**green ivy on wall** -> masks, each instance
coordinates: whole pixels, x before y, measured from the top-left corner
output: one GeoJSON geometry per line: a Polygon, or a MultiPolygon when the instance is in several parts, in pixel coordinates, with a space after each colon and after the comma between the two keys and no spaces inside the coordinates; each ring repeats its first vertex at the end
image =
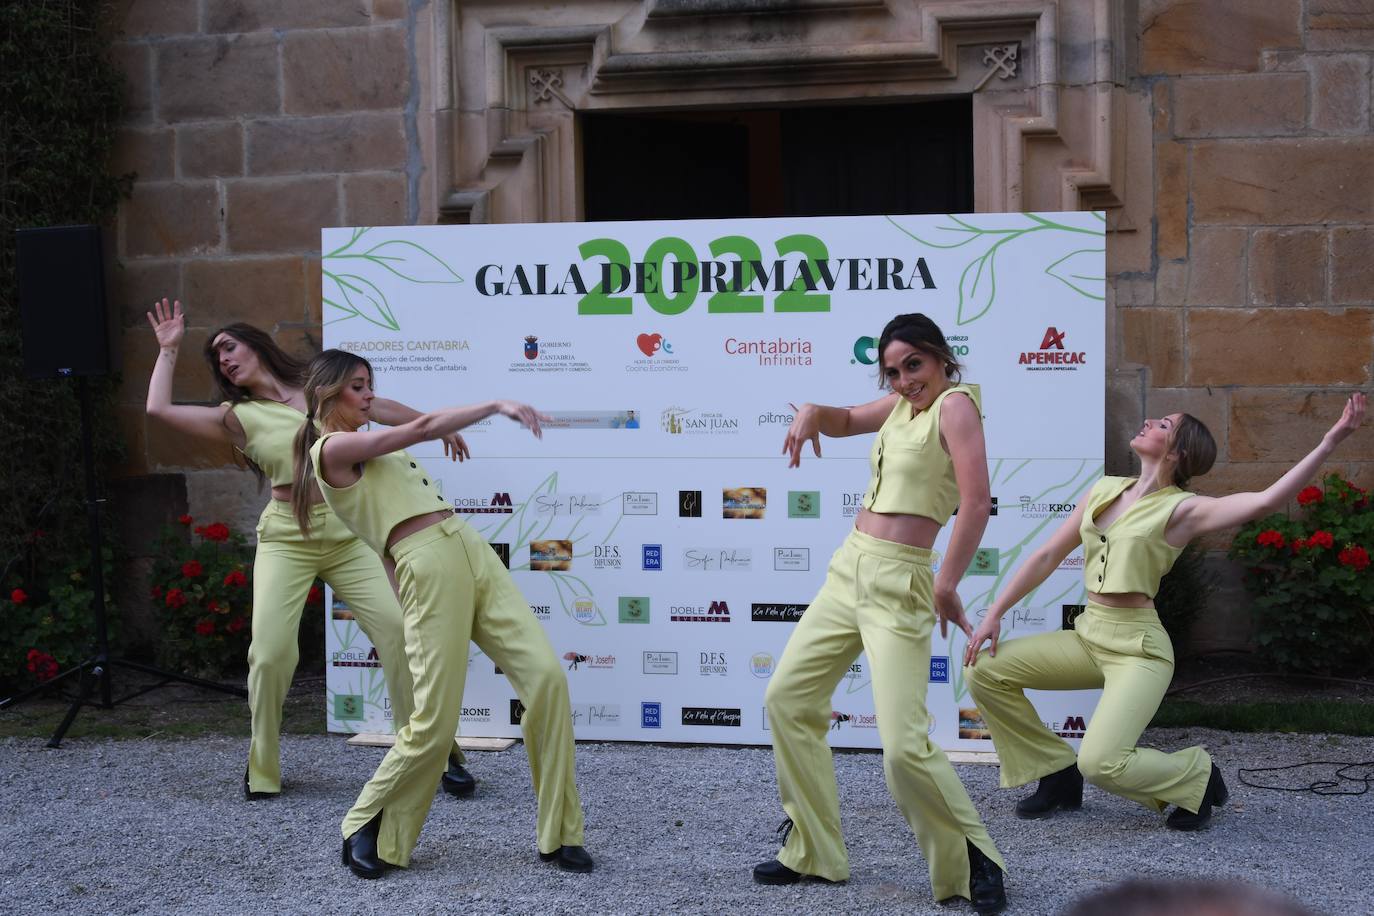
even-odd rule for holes
{"type": "MultiPolygon", "coordinates": [[[[41,680],[85,654],[89,647],[89,551],[80,448],[80,419],[74,384],[64,381],[31,381],[24,378],[16,284],[15,229],[28,227],[110,222],[133,177],[107,174],[114,133],[122,112],[123,80],[109,59],[111,3],[85,0],[0,0],[0,406],[0,505],[5,521],[0,527],[0,694],[41,680]]],[[[99,479],[121,452],[112,406],[113,380],[95,380],[96,454],[99,479]]]]}

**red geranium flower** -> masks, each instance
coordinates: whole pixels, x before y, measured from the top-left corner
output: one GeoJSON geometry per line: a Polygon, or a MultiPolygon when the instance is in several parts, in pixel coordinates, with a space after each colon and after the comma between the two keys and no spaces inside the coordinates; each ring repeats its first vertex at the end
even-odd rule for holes
{"type": "Polygon", "coordinates": [[[226,630],[232,634],[236,634],[242,630],[247,624],[246,618],[240,616],[235,616],[226,626],[226,630]]]}
{"type": "Polygon", "coordinates": [[[230,529],[223,523],[217,522],[210,525],[197,527],[194,532],[209,541],[220,542],[227,541],[230,536],[230,529]]]}
{"type": "Polygon", "coordinates": [[[307,596],[307,603],[314,604],[321,602],[323,599],[323,591],[316,585],[312,585],[307,596]]]}
{"type": "Polygon", "coordinates": [[[16,588],[11,592],[10,599],[15,605],[21,605],[27,602],[29,595],[21,588],[16,588]]]}
{"type": "Polygon", "coordinates": [[[155,585],[150,590],[150,596],[155,600],[161,599],[163,596],[163,590],[161,586],[155,585]]]}
{"type": "Polygon", "coordinates": [[[1308,486],[1299,492],[1297,496],[1297,502],[1302,506],[1306,506],[1313,503],[1322,501],[1323,497],[1323,492],[1319,487],[1313,486],[1308,486]]]}
{"type": "Polygon", "coordinates": [[[167,591],[165,599],[166,606],[176,609],[184,607],[187,603],[187,599],[183,591],[178,588],[172,588],[167,591]]]}
{"type": "Polygon", "coordinates": [[[188,526],[192,524],[193,520],[192,516],[188,514],[179,515],[177,521],[184,526],[188,526]]]}
{"type": "Polygon", "coordinates": [[[1362,571],[1370,565],[1370,556],[1363,546],[1353,545],[1339,552],[1338,559],[1341,564],[1351,567],[1357,571],[1362,571]]]}
{"type": "Polygon", "coordinates": [[[1300,538],[1297,538],[1292,541],[1290,546],[1295,553],[1300,552],[1308,546],[1308,543],[1304,540],[1300,538]]]}
{"type": "Polygon", "coordinates": [[[195,626],[195,632],[201,636],[211,636],[214,632],[214,622],[209,619],[205,619],[198,622],[195,626]]]}
{"type": "Polygon", "coordinates": [[[58,673],[58,666],[56,660],[50,655],[37,649],[31,649],[27,655],[27,670],[35,675],[36,679],[41,682],[49,680],[58,673]]]}
{"type": "Polygon", "coordinates": [[[226,575],[223,581],[224,586],[244,587],[247,583],[247,577],[242,570],[236,569],[226,575]]]}
{"type": "Polygon", "coordinates": [[[1309,546],[1317,546],[1322,548],[1329,549],[1334,546],[1334,539],[1330,532],[1323,530],[1317,530],[1312,535],[1307,542],[1309,546]]]}
{"type": "Polygon", "coordinates": [[[188,578],[195,578],[203,575],[203,568],[200,562],[196,560],[190,560],[183,564],[181,568],[182,575],[188,578]]]}
{"type": "Polygon", "coordinates": [[[1286,542],[1281,533],[1274,529],[1268,529],[1258,534],[1256,538],[1257,543],[1261,546],[1271,547],[1281,549],[1286,546],[1286,542]]]}

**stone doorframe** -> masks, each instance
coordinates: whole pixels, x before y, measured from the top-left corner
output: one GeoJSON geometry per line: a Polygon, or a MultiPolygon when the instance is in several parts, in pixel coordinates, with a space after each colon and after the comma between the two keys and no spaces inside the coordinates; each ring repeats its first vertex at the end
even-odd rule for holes
{"type": "Polygon", "coordinates": [[[436,0],[433,24],[434,181],[431,201],[420,201],[422,214],[444,224],[573,221],[581,218],[576,112],[754,107],[896,101],[971,95],[973,102],[975,205],[978,211],[1107,209],[1112,231],[1135,228],[1124,214],[1124,79],[1132,3],[1109,0],[885,0],[574,0],[558,5],[522,0],[436,0]]]}

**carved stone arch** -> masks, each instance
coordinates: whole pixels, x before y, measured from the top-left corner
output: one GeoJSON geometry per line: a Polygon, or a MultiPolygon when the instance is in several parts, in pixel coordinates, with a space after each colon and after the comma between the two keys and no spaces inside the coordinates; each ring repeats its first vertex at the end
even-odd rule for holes
{"type": "Polygon", "coordinates": [[[971,95],[974,113],[975,205],[979,211],[1107,208],[1112,229],[1132,228],[1122,216],[1125,151],[1122,142],[1123,4],[1104,0],[978,0],[931,2],[896,0],[583,0],[552,7],[533,0],[449,0],[437,17],[442,59],[435,71],[449,74],[450,85],[438,87],[438,157],[441,162],[441,222],[523,222],[580,219],[576,113],[593,111],[826,104],[971,95]]]}

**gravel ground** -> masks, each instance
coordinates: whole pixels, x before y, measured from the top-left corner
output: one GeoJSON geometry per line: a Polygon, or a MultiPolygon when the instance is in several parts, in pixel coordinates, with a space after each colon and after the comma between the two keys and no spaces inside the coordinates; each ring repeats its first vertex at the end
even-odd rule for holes
{"type": "MultiPolygon", "coordinates": [[[[844,885],[755,886],[748,869],[776,852],[773,830],[781,819],[769,749],[588,743],[578,747],[579,782],[587,815],[587,846],[598,862],[593,875],[570,875],[538,862],[534,842],[534,807],[523,748],[471,755],[471,766],[482,782],[471,800],[437,797],[410,868],[371,883],[354,879],[340,863],[338,821],[383,751],[348,747],[339,736],[289,736],[284,740],[286,792],[276,800],[246,804],[239,795],[245,740],[219,737],[180,741],[70,741],[56,751],[33,739],[0,740],[0,863],[0,913],[569,913],[972,913],[966,905],[942,907],[931,903],[925,863],[884,787],[880,755],[859,751],[835,755],[853,877],[844,885]]],[[[1074,899],[1127,877],[1239,879],[1292,895],[1322,913],[1370,913],[1374,904],[1367,882],[1374,857],[1374,796],[1338,797],[1256,790],[1239,784],[1235,769],[1319,760],[1374,761],[1374,738],[1234,734],[1192,729],[1149,732],[1146,741],[1167,750],[1200,741],[1214,752],[1233,794],[1208,831],[1193,835],[1165,830],[1161,816],[1088,786],[1083,811],[1037,822],[1017,820],[1010,809],[1022,790],[998,790],[996,767],[970,764],[957,768],[1009,864],[1010,914],[1057,914],[1074,899]]]]}

